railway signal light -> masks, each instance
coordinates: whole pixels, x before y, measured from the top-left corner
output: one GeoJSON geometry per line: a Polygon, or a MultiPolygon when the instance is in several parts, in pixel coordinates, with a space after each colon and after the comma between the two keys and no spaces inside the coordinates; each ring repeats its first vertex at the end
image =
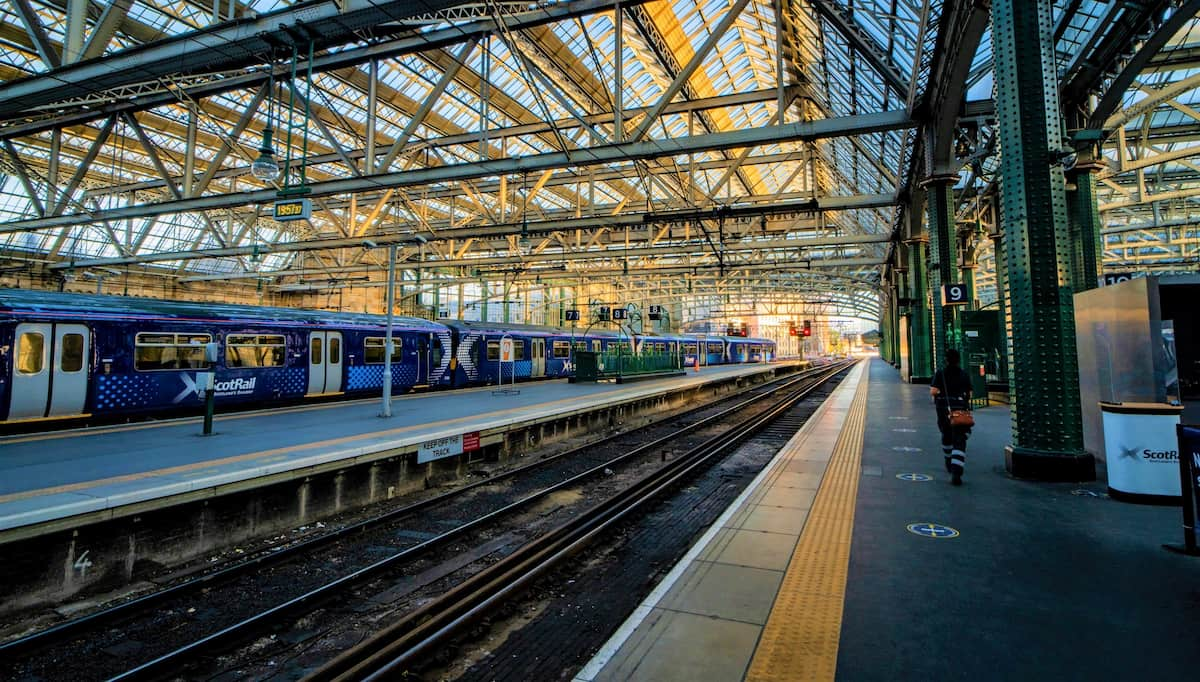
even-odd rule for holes
{"type": "Polygon", "coordinates": [[[812,334],[811,320],[804,320],[802,328],[802,337],[810,337],[812,334]]]}

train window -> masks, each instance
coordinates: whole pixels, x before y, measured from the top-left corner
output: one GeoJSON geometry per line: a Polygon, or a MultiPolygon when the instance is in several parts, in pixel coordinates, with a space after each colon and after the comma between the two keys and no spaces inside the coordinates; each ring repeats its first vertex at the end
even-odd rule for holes
{"type": "Polygon", "coordinates": [[[40,333],[26,332],[21,334],[19,345],[20,350],[17,363],[17,368],[20,374],[37,374],[42,371],[44,362],[44,335],[40,333]]]}
{"type": "Polygon", "coordinates": [[[278,367],[285,365],[286,351],[285,337],[281,335],[237,335],[229,334],[225,340],[226,351],[225,356],[226,368],[278,367]]]}
{"type": "Polygon", "coordinates": [[[340,342],[340,338],[336,337],[331,337],[329,340],[328,351],[329,349],[329,364],[337,364],[341,362],[340,342]]]}
{"type": "Polygon", "coordinates": [[[323,357],[322,348],[322,340],[318,337],[311,338],[310,359],[311,365],[321,365],[323,357]]]}
{"type": "Polygon", "coordinates": [[[592,348],[593,352],[601,352],[601,341],[598,339],[593,339],[592,342],[592,348]]]}
{"type": "Polygon", "coordinates": [[[570,343],[566,341],[553,341],[552,348],[553,357],[560,359],[569,357],[570,353],[570,343]]]}
{"type": "MultiPolygon", "coordinates": [[[[386,337],[367,337],[364,341],[364,364],[384,364],[385,354],[386,337]]],[[[400,362],[402,357],[403,339],[399,337],[394,337],[393,342],[392,363],[400,362]]]]}
{"type": "Polygon", "coordinates": [[[698,347],[696,343],[683,343],[683,349],[685,354],[693,355],[697,354],[698,347]]]}
{"type": "Polygon", "coordinates": [[[499,348],[500,344],[498,340],[489,340],[487,343],[487,360],[492,361],[498,361],[500,356],[499,348]]]}
{"type": "Polygon", "coordinates": [[[664,342],[656,342],[654,346],[656,351],[661,352],[665,352],[667,349],[667,344],[664,342]]]}
{"type": "Polygon", "coordinates": [[[574,341],[573,344],[575,350],[582,351],[587,351],[588,345],[586,341],[574,341]]]}
{"type": "Polygon", "coordinates": [[[84,338],[82,334],[69,333],[71,334],[63,334],[60,364],[60,370],[66,372],[73,372],[80,371],[83,367],[84,338]]]}
{"type": "Polygon", "coordinates": [[[525,360],[525,341],[513,339],[514,356],[514,360],[525,360]]]}
{"type": "Polygon", "coordinates": [[[722,342],[707,342],[707,353],[712,354],[719,354],[723,352],[723,346],[722,342]]]}
{"type": "Polygon", "coordinates": [[[212,338],[210,334],[185,333],[179,334],[159,332],[155,333],[138,333],[135,337],[135,370],[143,371],[201,369],[207,366],[204,351],[204,344],[211,342],[212,338]]]}
{"type": "Polygon", "coordinates": [[[432,340],[431,343],[432,344],[431,359],[433,367],[440,367],[444,352],[440,340],[432,340]]]}

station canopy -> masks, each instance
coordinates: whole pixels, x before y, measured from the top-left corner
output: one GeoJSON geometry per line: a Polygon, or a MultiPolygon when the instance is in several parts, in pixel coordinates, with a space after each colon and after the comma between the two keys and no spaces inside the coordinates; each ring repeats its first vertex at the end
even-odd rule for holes
{"type": "MultiPolygon", "coordinates": [[[[149,273],[180,282],[216,280],[294,290],[377,277],[390,244],[400,244],[402,267],[447,281],[641,281],[823,299],[838,313],[875,317],[882,267],[902,226],[901,202],[923,178],[922,130],[954,59],[946,44],[963,30],[942,0],[703,0],[516,2],[200,0],[0,0],[0,268],[149,273]],[[270,213],[279,193],[312,202],[310,219],[278,223],[270,213]],[[283,170],[267,181],[250,173],[265,148],[283,170]]],[[[1109,267],[1184,264],[1197,253],[1189,218],[1200,188],[1196,159],[1196,23],[1189,20],[1139,73],[1112,113],[1100,186],[1109,267]]],[[[985,199],[996,191],[998,146],[991,97],[991,47],[986,32],[970,60],[957,137],[959,221],[986,230],[985,199]]],[[[1064,87],[1088,65],[1132,3],[1065,0],[1055,3],[1055,41],[1064,87]]]]}

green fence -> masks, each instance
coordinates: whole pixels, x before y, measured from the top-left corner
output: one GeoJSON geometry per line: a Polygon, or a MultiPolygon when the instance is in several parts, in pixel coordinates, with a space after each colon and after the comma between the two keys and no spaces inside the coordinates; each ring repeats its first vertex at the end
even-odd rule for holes
{"type": "Polygon", "coordinates": [[[624,352],[598,353],[587,351],[575,351],[574,356],[574,381],[595,381],[600,379],[629,377],[683,371],[681,358],[678,354],[658,353],[628,354],[624,352]]]}

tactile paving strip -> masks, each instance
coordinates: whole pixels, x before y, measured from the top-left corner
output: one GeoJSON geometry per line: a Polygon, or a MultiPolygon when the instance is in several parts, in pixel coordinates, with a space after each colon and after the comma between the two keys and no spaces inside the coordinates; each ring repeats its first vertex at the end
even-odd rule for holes
{"type": "Polygon", "coordinates": [[[837,442],[827,471],[801,535],[745,679],[754,682],[809,680],[833,680],[835,675],[863,442],[868,380],[865,375],[856,392],[837,442]]]}

